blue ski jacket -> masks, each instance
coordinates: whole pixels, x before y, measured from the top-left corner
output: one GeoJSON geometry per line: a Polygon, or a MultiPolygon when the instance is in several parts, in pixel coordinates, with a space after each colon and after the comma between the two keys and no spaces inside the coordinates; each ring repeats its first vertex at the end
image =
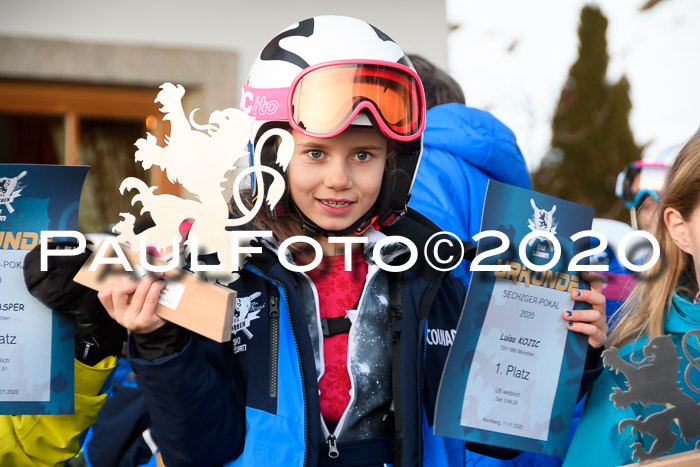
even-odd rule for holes
{"type": "Polygon", "coordinates": [[[692,450],[700,440],[700,395],[695,388],[700,387],[700,374],[697,363],[700,359],[700,344],[697,334],[684,340],[684,336],[690,331],[696,332],[700,327],[700,305],[676,293],[667,312],[664,330],[667,338],[672,340],[670,348],[674,358],[668,358],[667,349],[658,344],[645,349],[650,340],[645,336],[622,347],[619,351],[620,359],[633,365],[606,360],[611,367],[605,369],[594,385],[584,409],[582,418],[566,456],[564,467],[588,466],[593,465],[604,467],[628,464],[644,460],[647,453],[657,456],[692,450]],[[617,387],[625,396],[619,395],[620,407],[616,408],[610,397],[617,387]]]}
{"type": "MultiPolygon", "coordinates": [[[[371,253],[378,239],[385,235],[401,235],[413,241],[421,253],[423,241],[440,229],[411,209],[405,219],[380,233],[371,232],[365,255],[369,268],[356,316],[349,332],[348,365],[352,383],[351,400],[336,428],[329,431],[320,414],[318,381],[323,371],[321,326],[313,284],[304,273],[291,272],[280,264],[273,246],[266,243],[261,254],[253,254],[239,277],[231,286],[238,296],[231,341],[221,344],[193,334],[182,351],[149,361],[140,357],[133,341],[129,342],[131,362],[147,401],[152,422],[152,433],[168,467],[204,465],[258,466],[262,463],[288,466],[347,465],[379,465],[397,463],[406,466],[465,466],[465,442],[433,436],[431,427],[438,385],[465,298],[465,288],[459,279],[428,267],[421,254],[413,267],[401,273],[390,273],[375,265],[371,253]],[[379,374],[391,375],[391,381],[375,377],[379,374]]],[[[401,243],[390,243],[381,248],[381,258],[388,264],[405,264],[408,255],[401,243]]]]}
{"type": "MultiPolygon", "coordinates": [[[[410,206],[423,214],[446,231],[454,233],[463,240],[471,240],[480,230],[484,199],[488,180],[494,180],[529,189],[531,185],[526,164],[511,130],[488,112],[454,103],[435,106],[427,111],[426,126],[423,138],[424,149],[411,193],[410,206]]],[[[464,263],[452,272],[467,283],[470,273],[464,263]]]]}

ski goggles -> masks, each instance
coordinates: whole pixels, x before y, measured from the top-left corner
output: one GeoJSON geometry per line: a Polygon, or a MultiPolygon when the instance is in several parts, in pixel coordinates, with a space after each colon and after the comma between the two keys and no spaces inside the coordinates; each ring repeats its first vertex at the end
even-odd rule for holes
{"type": "Polygon", "coordinates": [[[660,193],[664,183],[668,167],[664,164],[656,163],[648,163],[641,161],[636,161],[629,164],[618,176],[616,186],[616,194],[623,202],[628,209],[638,209],[647,195],[651,197],[658,202],[660,198],[660,193]],[[638,175],[639,177],[638,184],[633,183],[638,175]]]}
{"type": "Polygon", "coordinates": [[[325,63],[304,69],[294,80],[291,87],[266,89],[244,87],[242,109],[258,120],[287,120],[293,129],[307,136],[319,138],[329,138],[338,135],[348,127],[363,109],[372,114],[382,133],[390,139],[401,141],[411,141],[419,138],[425,127],[425,99],[422,84],[415,71],[406,66],[391,62],[373,61],[338,61],[325,63]]]}

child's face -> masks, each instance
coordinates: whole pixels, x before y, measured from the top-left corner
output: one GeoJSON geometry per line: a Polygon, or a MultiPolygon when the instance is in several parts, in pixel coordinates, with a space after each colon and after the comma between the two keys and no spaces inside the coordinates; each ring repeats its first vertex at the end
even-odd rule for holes
{"type": "Polygon", "coordinates": [[[371,128],[351,126],[338,136],[326,139],[313,138],[292,130],[295,144],[294,153],[287,170],[290,191],[292,198],[300,210],[311,220],[324,230],[342,230],[348,228],[372,207],[378,196],[387,159],[388,142],[371,128]]]}

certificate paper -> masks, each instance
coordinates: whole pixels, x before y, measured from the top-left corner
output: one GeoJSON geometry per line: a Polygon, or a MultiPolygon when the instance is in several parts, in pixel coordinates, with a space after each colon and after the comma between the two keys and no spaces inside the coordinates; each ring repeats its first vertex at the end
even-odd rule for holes
{"type": "MultiPolygon", "coordinates": [[[[590,229],[593,215],[592,209],[531,191],[491,181],[487,189],[481,232],[494,229],[508,236],[509,246],[504,252],[484,258],[481,265],[510,265],[510,271],[479,271],[473,273],[464,309],[444,371],[438,395],[435,420],[435,434],[482,443],[558,456],[565,455],[570,423],[578,393],[587,345],[585,336],[568,331],[562,312],[589,305],[574,304],[571,293],[574,289],[587,287],[586,282],[580,282],[576,272],[567,270],[574,255],[588,248],[588,238],[573,242],[570,238],[573,234],[590,229]],[[547,271],[536,271],[524,265],[519,251],[522,242],[526,258],[536,266],[547,264],[554,258],[554,245],[546,237],[533,237],[527,241],[522,241],[533,229],[551,232],[561,245],[561,258],[547,271]]],[[[502,242],[493,236],[480,240],[477,255],[498,247],[502,242]]]]}
{"type": "Polygon", "coordinates": [[[572,309],[573,302],[568,292],[543,288],[534,296],[523,283],[514,283],[501,279],[496,279],[489,305],[489,310],[483,324],[467,381],[460,424],[468,426],[547,441],[553,403],[559,379],[559,367],[562,360],[567,331],[561,322],[560,314],[567,309],[572,309]],[[494,396],[484,398],[480,396],[490,393],[494,396]],[[517,329],[512,328],[511,323],[518,323],[517,329]]]}
{"type": "Polygon", "coordinates": [[[74,412],[73,358],[74,352],[72,319],[60,313],[54,313],[29,294],[24,283],[23,266],[25,255],[38,244],[41,230],[77,230],[79,198],[88,167],[43,165],[0,164],[0,414],[69,414],[74,412]]]}

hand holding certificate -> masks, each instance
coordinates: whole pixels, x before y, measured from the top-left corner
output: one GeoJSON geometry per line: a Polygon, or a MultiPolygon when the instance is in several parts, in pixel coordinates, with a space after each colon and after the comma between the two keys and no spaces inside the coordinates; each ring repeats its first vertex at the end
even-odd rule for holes
{"type": "MultiPolygon", "coordinates": [[[[490,181],[485,202],[478,253],[471,267],[474,272],[453,346],[444,370],[437,403],[435,425],[435,434],[517,449],[562,456],[565,452],[571,418],[576,401],[584,365],[587,345],[585,335],[571,332],[563,316],[570,310],[584,307],[573,300],[578,289],[587,287],[586,282],[578,279],[576,264],[588,244],[574,235],[590,229],[593,213],[591,209],[531,191],[490,181]]],[[[590,331],[597,336],[599,329],[592,327],[590,331]]]]}

